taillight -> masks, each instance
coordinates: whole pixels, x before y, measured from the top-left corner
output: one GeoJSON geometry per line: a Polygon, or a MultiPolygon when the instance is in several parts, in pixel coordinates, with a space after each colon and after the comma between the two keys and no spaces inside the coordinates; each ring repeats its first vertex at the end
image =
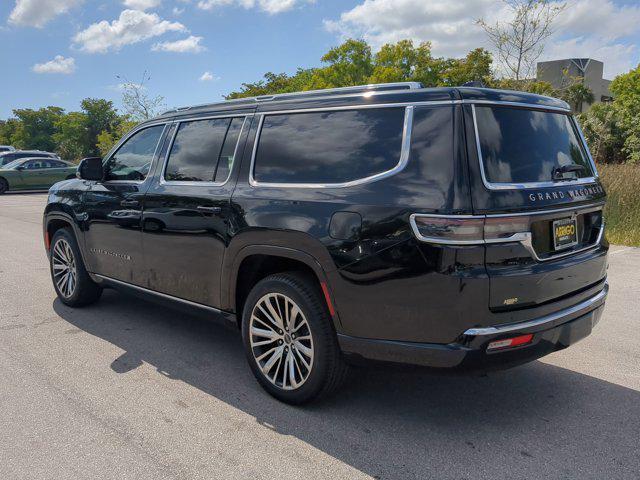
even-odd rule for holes
{"type": "Polygon", "coordinates": [[[428,242],[447,244],[454,244],[465,245],[483,243],[483,233],[484,217],[470,216],[451,216],[423,215],[415,214],[410,217],[410,221],[415,234],[420,240],[428,242]]]}
{"type": "Polygon", "coordinates": [[[483,216],[461,215],[441,215],[415,214],[410,216],[410,222],[415,235],[419,240],[431,243],[458,245],[473,245],[489,243],[514,242],[524,241],[530,237],[530,216],[522,216],[488,217],[483,216]]]}

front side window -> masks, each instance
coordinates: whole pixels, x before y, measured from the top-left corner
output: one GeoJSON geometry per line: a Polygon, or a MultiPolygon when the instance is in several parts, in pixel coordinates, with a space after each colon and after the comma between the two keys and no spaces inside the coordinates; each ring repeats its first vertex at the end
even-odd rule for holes
{"type": "Polygon", "coordinates": [[[331,184],[342,183],[365,178],[393,169],[400,161],[405,108],[383,108],[270,115],[265,115],[257,149],[253,174],[255,181],[269,183],[331,184]]]}
{"type": "Polygon", "coordinates": [[[164,175],[166,181],[216,182],[224,182],[228,177],[233,160],[235,149],[243,119],[244,118],[221,118],[184,122],[180,124],[170,151],[164,175]]]}
{"type": "Polygon", "coordinates": [[[592,177],[594,173],[569,115],[542,111],[495,106],[475,106],[479,140],[486,179],[491,183],[507,183],[556,182],[592,177]]]}
{"type": "Polygon", "coordinates": [[[119,148],[105,163],[106,177],[107,180],[133,180],[140,181],[145,179],[148,173],[159,141],[162,135],[164,125],[157,125],[139,131],[132,136],[124,143],[119,148]]]}

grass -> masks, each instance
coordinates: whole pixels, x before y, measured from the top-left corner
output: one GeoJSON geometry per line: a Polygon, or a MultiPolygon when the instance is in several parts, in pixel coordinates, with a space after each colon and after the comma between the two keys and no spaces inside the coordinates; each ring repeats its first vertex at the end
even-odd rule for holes
{"type": "Polygon", "coordinates": [[[640,247],[640,165],[614,165],[598,164],[598,171],[608,196],[605,211],[605,217],[607,237],[610,243],[640,247]]]}

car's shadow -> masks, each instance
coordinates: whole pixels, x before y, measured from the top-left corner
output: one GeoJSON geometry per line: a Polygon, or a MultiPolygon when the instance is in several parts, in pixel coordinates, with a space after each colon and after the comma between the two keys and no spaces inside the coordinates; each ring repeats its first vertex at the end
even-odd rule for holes
{"type": "Polygon", "coordinates": [[[146,362],[168,377],[180,380],[255,417],[257,421],[285,435],[291,435],[371,476],[389,478],[479,478],[533,478],[532,474],[564,478],[579,468],[583,478],[617,478],[632,465],[638,466],[638,445],[640,430],[640,392],[572,371],[538,362],[486,376],[436,376],[423,373],[376,369],[358,369],[341,391],[331,399],[304,407],[292,407],[275,401],[260,389],[246,364],[238,331],[224,320],[209,322],[190,311],[184,312],[111,291],[105,291],[103,299],[94,306],[73,311],[56,300],[53,305],[57,314],[70,323],[123,349],[125,353],[104,367],[123,374],[146,362]],[[611,461],[620,471],[611,472],[611,461]]]}

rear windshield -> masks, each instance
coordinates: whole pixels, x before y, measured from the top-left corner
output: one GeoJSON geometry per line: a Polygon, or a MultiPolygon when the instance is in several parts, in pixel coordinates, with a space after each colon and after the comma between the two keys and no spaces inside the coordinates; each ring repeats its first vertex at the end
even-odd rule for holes
{"type": "Polygon", "coordinates": [[[586,156],[570,117],[566,114],[493,106],[475,106],[479,138],[486,179],[491,183],[527,183],[532,182],[567,181],[594,176],[589,160],[586,156]]]}

